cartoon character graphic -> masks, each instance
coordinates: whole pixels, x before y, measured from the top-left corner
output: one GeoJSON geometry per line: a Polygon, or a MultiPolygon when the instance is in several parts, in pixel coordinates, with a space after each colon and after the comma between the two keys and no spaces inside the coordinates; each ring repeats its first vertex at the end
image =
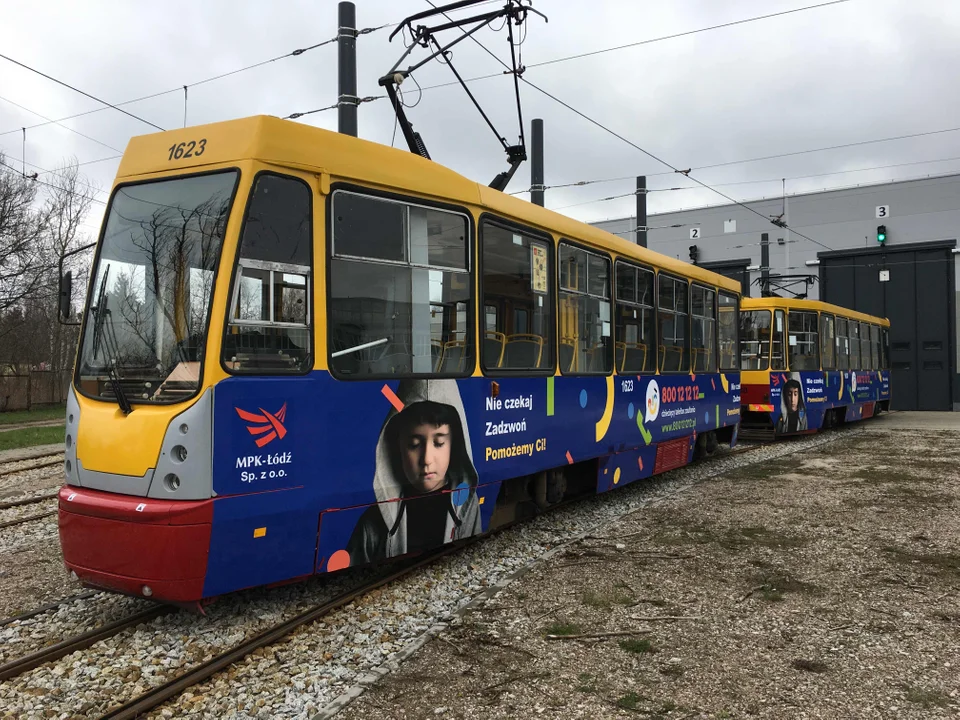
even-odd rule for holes
{"type": "Polygon", "coordinates": [[[660,398],[660,389],[657,381],[652,379],[647,385],[646,399],[645,422],[651,422],[656,420],[659,414],[660,398]]]}
{"type": "Polygon", "coordinates": [[[807,430],[807,419],[799,373],[791,373],[790,377],[783,385],[781,391],[781,413],[776,425],[776,433],[792,433],[807,430]]]}
{"type": "Polygon", "coordinates": [[[478,482],[462,400],[455,380],[404,380],[400,384],[396,393],[403,410],[391,409],[381,430],[377,446],[373,487],[377,502],[361,516],[347,546],[351,565],[373,562],[427,549],[482,532],[476,488],[478,482]]]}

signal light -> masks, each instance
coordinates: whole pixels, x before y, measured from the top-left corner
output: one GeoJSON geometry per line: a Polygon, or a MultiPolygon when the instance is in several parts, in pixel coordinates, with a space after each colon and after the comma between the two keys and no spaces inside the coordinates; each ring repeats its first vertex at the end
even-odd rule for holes
{"type": "Polygon", "coordinates": [[[880,244],[884,244],[886,239],[886,225],[881,225],[877,227],[877,242],[880,244]]]}

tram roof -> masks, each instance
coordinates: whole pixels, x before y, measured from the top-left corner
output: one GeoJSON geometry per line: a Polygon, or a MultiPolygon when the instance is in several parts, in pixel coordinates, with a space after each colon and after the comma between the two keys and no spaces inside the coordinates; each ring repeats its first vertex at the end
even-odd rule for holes
{"type": "Polygon", "coordinates": [[[843,317],[860,321],[874,323],[888,328],[890,324],[888,319],[863,313],[840,306],[816,300],[769,297],[763,298],[741,298],[741,310],[746,311],[752,310],[775,309],[816,311],[838,315],[843,317]]]}
{"type": "Polygon", "coordinates": [[[400,149],[287,120],[263,115],[133,137],[129,142],[118,169],[118,181],[126,182],[152,175],[202,170],[250,159],[269,164],[328,174],[332,179],[358,182],[393,191],[410,192],[442,201],[477,206],[558,236],[587,243],[603,250],[735,293],[741,292],[739,282],[695,265],[644,248],[600,229],[477,183],[438,163],[400,149]],[[178,145],[194,143],[194,152],[202,138],[205,142],[202,153],[188,158],[170,159],[178,145]]]}

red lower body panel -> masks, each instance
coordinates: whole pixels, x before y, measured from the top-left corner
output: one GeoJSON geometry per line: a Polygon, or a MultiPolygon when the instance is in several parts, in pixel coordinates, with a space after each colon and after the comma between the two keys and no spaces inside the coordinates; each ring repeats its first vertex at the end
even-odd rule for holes
{"type": "Polygon", "coordinates": [[[64,486],[59,492],[59,532],[65,564],[84,584],[144,597],[144,586],[150,587],[152,599],[173,602],[188,602],[201,599],[210,543],[213,501],[162,501],[64,486]]]}

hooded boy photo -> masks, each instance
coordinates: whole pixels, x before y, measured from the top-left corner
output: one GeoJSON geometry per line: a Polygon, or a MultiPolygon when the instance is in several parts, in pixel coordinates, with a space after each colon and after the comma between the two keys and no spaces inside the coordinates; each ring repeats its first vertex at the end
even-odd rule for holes
{"type": "Polygon", "coordinates": [[[791,373],[790,379],[783,386],[781,392],[781,413],[776,426],[776,434],[793,433],[807,430],[807,419],[799,373],[791,373]]]}
{"type": "Polygon", "coordinates": [[[476,489],[478,478],[472,459],[472,450],[462,400],[455,380],[402,380],[396,393],[403,406],[402,412],[392,408],[382,427],[377,446],[373,488],[377,502],[361,516],[347,546],[352,566],[430,549],[482,532],[476,489]]]}

